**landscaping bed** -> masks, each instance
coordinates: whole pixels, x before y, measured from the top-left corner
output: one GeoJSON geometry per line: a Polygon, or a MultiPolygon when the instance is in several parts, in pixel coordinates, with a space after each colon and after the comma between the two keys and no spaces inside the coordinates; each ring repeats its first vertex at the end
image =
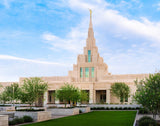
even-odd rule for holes
{"type": "Polygon", "coordinates": [[[72,116],[56,119],[51,120],[43,122],[31,124],[25,125],[26,126],[59,126],[133,126],[134,121],[136,113],[136,111],[94,111],[92,112],[83,114],[72,116]]]}

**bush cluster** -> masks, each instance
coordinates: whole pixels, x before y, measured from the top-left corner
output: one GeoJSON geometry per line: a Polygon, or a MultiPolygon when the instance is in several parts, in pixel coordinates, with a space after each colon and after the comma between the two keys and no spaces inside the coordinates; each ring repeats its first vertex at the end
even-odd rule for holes
{"type": "Polygon", "coordinates": [[[82,113],[82,110],[79,110],[79,113],[82,113]]]}
{"type": "Polygon", "coordinates": [[[140,108],[139,110],[139,114],[149,114],[149,111],[145,108],[140,108]]]}
{"type": "Polygon", "coordinates": [[[121,108],[123,107],[114,107],[116,108],[112,107],[94,107],[90,109],[93,110],[135,110],[139,109],[139,107],[135,108],[127,107],[121,108]]]}
{"type": "Polygon", "coordinates": [[[33,112],[40,111],[44,111],[44,109],[20,109],[15,111],[22,111],[33,112]]]}
{"type": "Polygon", "coordinates": [[[11,121],[9,121],[9,125],[13,125],[20,124],[28,122],[33,122],[33,121],[32,117],[28,116],[24,116],[21,118],[16,118],[11,121]]]}
{"type": "Polygon", "coordinates": [[[156,122],[153,118],[145,116],[139,119],[139,126],[157,126],[156,122]]]}

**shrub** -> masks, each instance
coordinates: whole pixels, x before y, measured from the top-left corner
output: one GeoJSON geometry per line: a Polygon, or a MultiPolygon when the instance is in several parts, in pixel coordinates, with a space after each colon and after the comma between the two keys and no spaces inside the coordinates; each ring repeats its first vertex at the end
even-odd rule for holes
{"type": "Polygon", "coordinates": [[[105,107],[99,107],[99,110],[105,110],[105,107]]]}
{"type": "Polygon", "coordinates": [[[16,118],[14,119],[17,125],[18,124],[24,123],[24,122],[23,118],[16,118]]]}
{"type": "Polygon", "coordinates": [[[156,126],[156,122],[153,118],[145,116],[139,119],[139,126],[156,126]]]}
{"type": "Polygon", "coordinates": [[[150,112],[145,108],[140,108],[139,110],[139,114],[148,114],[150,112]]]}
{"type": "Polygon", "coordinates": [[[79,113],[82,113],[82,110],[79,110],[79,113]]]}
{"type": "Polygon", "coordinates": [[[15,111],[22,111],[33,112],[40,111],[44,111],[44,109],[20,109],[15,111]]]}
{"type": "Polygon", "coordinates": [[[109,110],[109,107],[106,107],[106,110],[109,110]]]}
{"type": "Polygon", "coordinates": [[[114,110],[114,108],[112,107],[110,107],[110,110],[114,110]]]}
{"type": "Polygon", "coordinates": [[[124,107],[123,110],[127,110],[127,107],[124,107]]]}
{"type": "Polygon", "coordinates": [[[33,122],[33,121],[32,117],[28,116],[23,116],[24,123],[25,122],[33,122]]]}
{"type": "Polygon", "coordinates": [[[14,120],[10,121],[9,120],[9,125],[16,125],[16,121],[14,120]]]}
{"type": "Polygon", "coordinates": [[[11,121],[9,121],[9,125],[14,125],[24,123],[24,119],[22,118],[16,118],[11,121]]]}
{"type": "Polygon", "coordinates": [[[122,107],[119,107],[119,110],[122,110],[122,107]]]}
{"type": "Polygon", "coordinates": [[[116,108],[115,106],[115,110],[118,110],[117,106],[116,108]]]}
{"type": "Polygon", "coordinates": [[[136,109],[140,109],[140,107],[136,107],[136,109]]]}
{"type": "Polygon", "coordinates": [[[133,108],[129,107],[128,106],[128,110],[131,110],[133,108]]]}

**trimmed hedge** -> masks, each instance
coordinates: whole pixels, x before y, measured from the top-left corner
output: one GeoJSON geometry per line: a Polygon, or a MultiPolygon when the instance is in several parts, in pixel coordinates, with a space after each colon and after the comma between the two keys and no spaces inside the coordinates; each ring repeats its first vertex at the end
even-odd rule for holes
{"type": "Polygon", "coordinates": [[[139,126],[157,126],[156,122],[153,118],[145,116],[139,119],[139,126]]]}
{"type": "Polygon", "coordinates": [[[33,122],[33,121],[32,117],[28,116],[24,116],[21,118],[16,118],[11,121],[9,121],[9,125],[13,125],[20,124],[27,122],[33,122]]]}
{"type": "Polygon", "coordinates": [[[24,119],[22,118],[16,118],[11,121],[9,121],[9,125],[14,125],[24,123],[24,119]]]}
{"type": "Polygon", "coordinates": [[[44,109],[20,109],[15,111],[24,111],[31,112],[44,111],[44,109]]]}
{"type": "Polygon", "coordinates": [[[32,117],[28,116],[23,116],[24,122],[33,122],[33,121],[32,117]]]}
{"type": "Polygon", "coordinates": [[[108,108],[110,107],[92,107],[91,110],[136,110],[140,108],[136,107],[138,108],[125,107],[124,108],[120,107],[114,107],[116,108],[112,107],[108,108]]]}

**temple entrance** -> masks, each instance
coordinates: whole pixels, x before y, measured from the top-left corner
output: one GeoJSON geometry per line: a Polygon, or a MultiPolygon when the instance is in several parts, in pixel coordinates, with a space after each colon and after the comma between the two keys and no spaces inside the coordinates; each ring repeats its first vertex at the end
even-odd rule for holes
{"type": "Polygon", "coordinates": [[[102,103],[100,104],[106,103],[106,90],[96,90],[96,103],[102,103]]]}
{"type": "Polygon", "coordinates": [[[48,92],[48,103],[50,104],[54,104],[55,102],[55,90],[51,90],[49,91],[48,92]]]}

